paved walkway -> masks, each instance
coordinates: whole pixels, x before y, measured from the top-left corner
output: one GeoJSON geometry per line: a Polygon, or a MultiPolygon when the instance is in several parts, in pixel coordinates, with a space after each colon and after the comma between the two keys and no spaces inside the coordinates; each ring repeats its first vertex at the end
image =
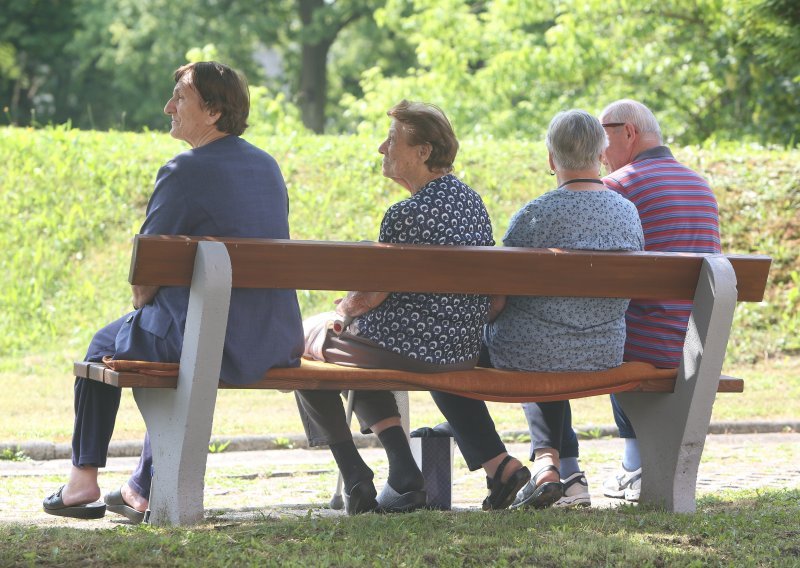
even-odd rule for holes
{"type": "MultiPolygon", "coordinates": [[[[208,519],[224,522],[234,522],[249,519],[303,516],[311,512],[318,515],[343,515],[341,511],[329,510],[328,505],[336,483],[336,467],[328,450],[285,449],[211,454],[208,461],[205,502],[208,519]]],[[[766,434],[729,434],[708,436],[698,478],[698,495],[711,494],[730,489],[769,489],[800,488],[800,433],[787,432],[766,434]]],[[[41,508],[41,499],[65,481],[70,465],[69,459],[42,461],[0,461],[0,522],[17,522],[44,526],[63,525],[79,528],[109,528],[126,521],[112,513],[98,521],[79,521],[46,515],[41,508]]],[[[617,506],[621,501],[603,497],[601,489],[602,481],[617,469],[622,443],[617,438],[581,441],[582,464],[586,470],[594,507],[617,506]]],[[[486,491],[483,475],[479,472],[468,472],[460,455],[456,449],[453,491],[453,509],[478,509],[486,491]]],[[[136,464],[136,457],[111,458],[101,477],[101,487],[107,491],[121,484],[136,464]]],[[[363,457],[376,470],[376,484],[379,489],[387,473],[385,454],[378,448],[361,449],[363,457]]],[[[520,458],[527,456],[528,444],[509,444],[509,451],[520,458]]]]}

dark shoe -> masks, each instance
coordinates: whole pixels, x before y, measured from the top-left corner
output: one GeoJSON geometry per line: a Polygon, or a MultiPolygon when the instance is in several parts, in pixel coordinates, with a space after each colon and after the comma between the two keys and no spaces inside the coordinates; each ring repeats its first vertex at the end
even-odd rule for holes
{"type": "Polygon", "coordinates": [[[506,482],[501,481],[503,471],[507,465],[513,458],[509,454],[500,464],[493,478],[487,477],[487,487],[490,492],[484,500],[482,506],[483,510],[494,510],[505,509],[509,507],[518,491],[530,480],[530,472],[527,467],[523,467],[510,476],[506,482]]]}
{"type": "Polygon", "coordinates": [[[587,507],[591,506],[591,496],[589,492],[588,483],[584,472],[578,471],[567,478],[561,480],[563,496],[554,505],[554,507],[561,508],[570,508],[587,507]]]}
{"type": "Polygon", "coordinates": [[[391,513],[408,512],[426,507],[427,502],[427,495],[426,491],[422,490],[411,491],[401,494],[394,490],[387,482],[384,486],[381,493],[377,498],[378,512],[385,513],[391,513]]]}
{"type": "Polygon", "coordinates": [[[559,500],[563,495],[563,486],[561,482],[545,482],[539,485],[538,480],[544,473],[552,471],[559,475],[559,471],[554,465],[548,465],[539,470],[534,477],[532,481],[528,482],[519,492],[510,508],[531,507],[529,508],[540,509],[548,508],[559,500]]]}
{"type": "Polygon", "coordinates": [[[348,495],[345,491],[344,496],[344,501],[345,509],[348,515],[353,515],[375,511],[379,507],[376,499],[377,493],[372,480],[364,480],[355,484],[348,495]]]}
{"type": "Polygon", "coordinates": [[[44,512],[52,515],[66,517],[81,519],[100,519],[105,515],[106,507],[105,503],[96,502],[87,504],[66,506],[63,502],[62,497],[62,492],[65,486],[61,486],[55,493],[44,499],[43,504],[44,512]]]}
{"type": "Polygon", "coordinates": [[[108,511],[124,516],[134,524],[139,524],[143,522],[145,513],[137,510],[125,503],[120,489],[110,492],[103,497],[108,511]]]}
{"type": "Polygon", "coordinates": [[[432,427],[421,427],[409,433],[409,437],[414,438],[423,438],[446,437],[455,437],[451,426],[448,422],[444,422],[432,427]]]}

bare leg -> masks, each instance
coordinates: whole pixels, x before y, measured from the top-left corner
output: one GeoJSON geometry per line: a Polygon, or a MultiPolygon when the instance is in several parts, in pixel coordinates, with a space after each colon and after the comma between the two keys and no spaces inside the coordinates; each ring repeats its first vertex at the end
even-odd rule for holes
{"type": "MultiPolygon", "coordinates": [[[[553,466],[558,470],[560,467],[560,456],[559,451],[553,448],[543,448],[535,450],[535,458],[533,464],[533,471],[535,475],[547,466],[553,466]]],[[[539,485],[548,482],[560,482],[559,475],[556,471],[551,470],[542,473],[536,478],[539,485]]]]}
{"type": "Polygon", "coordinates": [[[395,426],[402,426],[400,417],[394,416],[392,417],[386,418],[370,426],[370,428],[376,435],[380,435],[380,433],[389,428],[395,426]]]}

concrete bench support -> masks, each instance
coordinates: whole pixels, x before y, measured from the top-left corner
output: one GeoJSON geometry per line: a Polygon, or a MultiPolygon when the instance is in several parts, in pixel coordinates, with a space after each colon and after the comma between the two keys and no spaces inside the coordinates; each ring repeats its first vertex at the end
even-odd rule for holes
{"type": "Polygon", "coordinates": [[[147,425],[153,451],[154,475],[151,490],[150,503],[156,506],[150,510],[149,523],[156,525],[187,525],[202,521],[204,516],[203,498],[206,463],[218,387],[231,292],[231,264],[225,245],[217,242],[203,242],[198,245],[192,281],[184,341],[177,386],[175,390],[163,389],[133,388],[134,397],[147,425]]]}
{"type": "Polygon", "coordinates": [[[615,395],[633,425],[640,443],[643,473],[640,502],[658,505],[672,512],[692,513],[696,510],[695,491],[697,474],[719,381],[737,298],[736,275],[729,261],[724,256],[712,256],[704,259],[697,288],[674,393],[619,393],[615,395]]]}

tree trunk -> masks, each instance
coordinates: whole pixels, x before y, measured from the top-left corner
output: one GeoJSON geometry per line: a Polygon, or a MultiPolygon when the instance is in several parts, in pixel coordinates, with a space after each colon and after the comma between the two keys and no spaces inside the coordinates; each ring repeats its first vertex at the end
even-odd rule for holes
{"type": "MultiPolygon", "coordinates": [[[[325,125],[325,108],[327,96],[327,54],[339,29],[326,30],[328,33],[321,37],[317,34],[310,34],[302,39],[301,66],[298,94],[298,101],[304,125],[316,133],[323,133],[325,125]]],[[[324,0],[299,0],[300,17],[305,30],[312,24],[314,11],[325,8],[324,0]]]]}

